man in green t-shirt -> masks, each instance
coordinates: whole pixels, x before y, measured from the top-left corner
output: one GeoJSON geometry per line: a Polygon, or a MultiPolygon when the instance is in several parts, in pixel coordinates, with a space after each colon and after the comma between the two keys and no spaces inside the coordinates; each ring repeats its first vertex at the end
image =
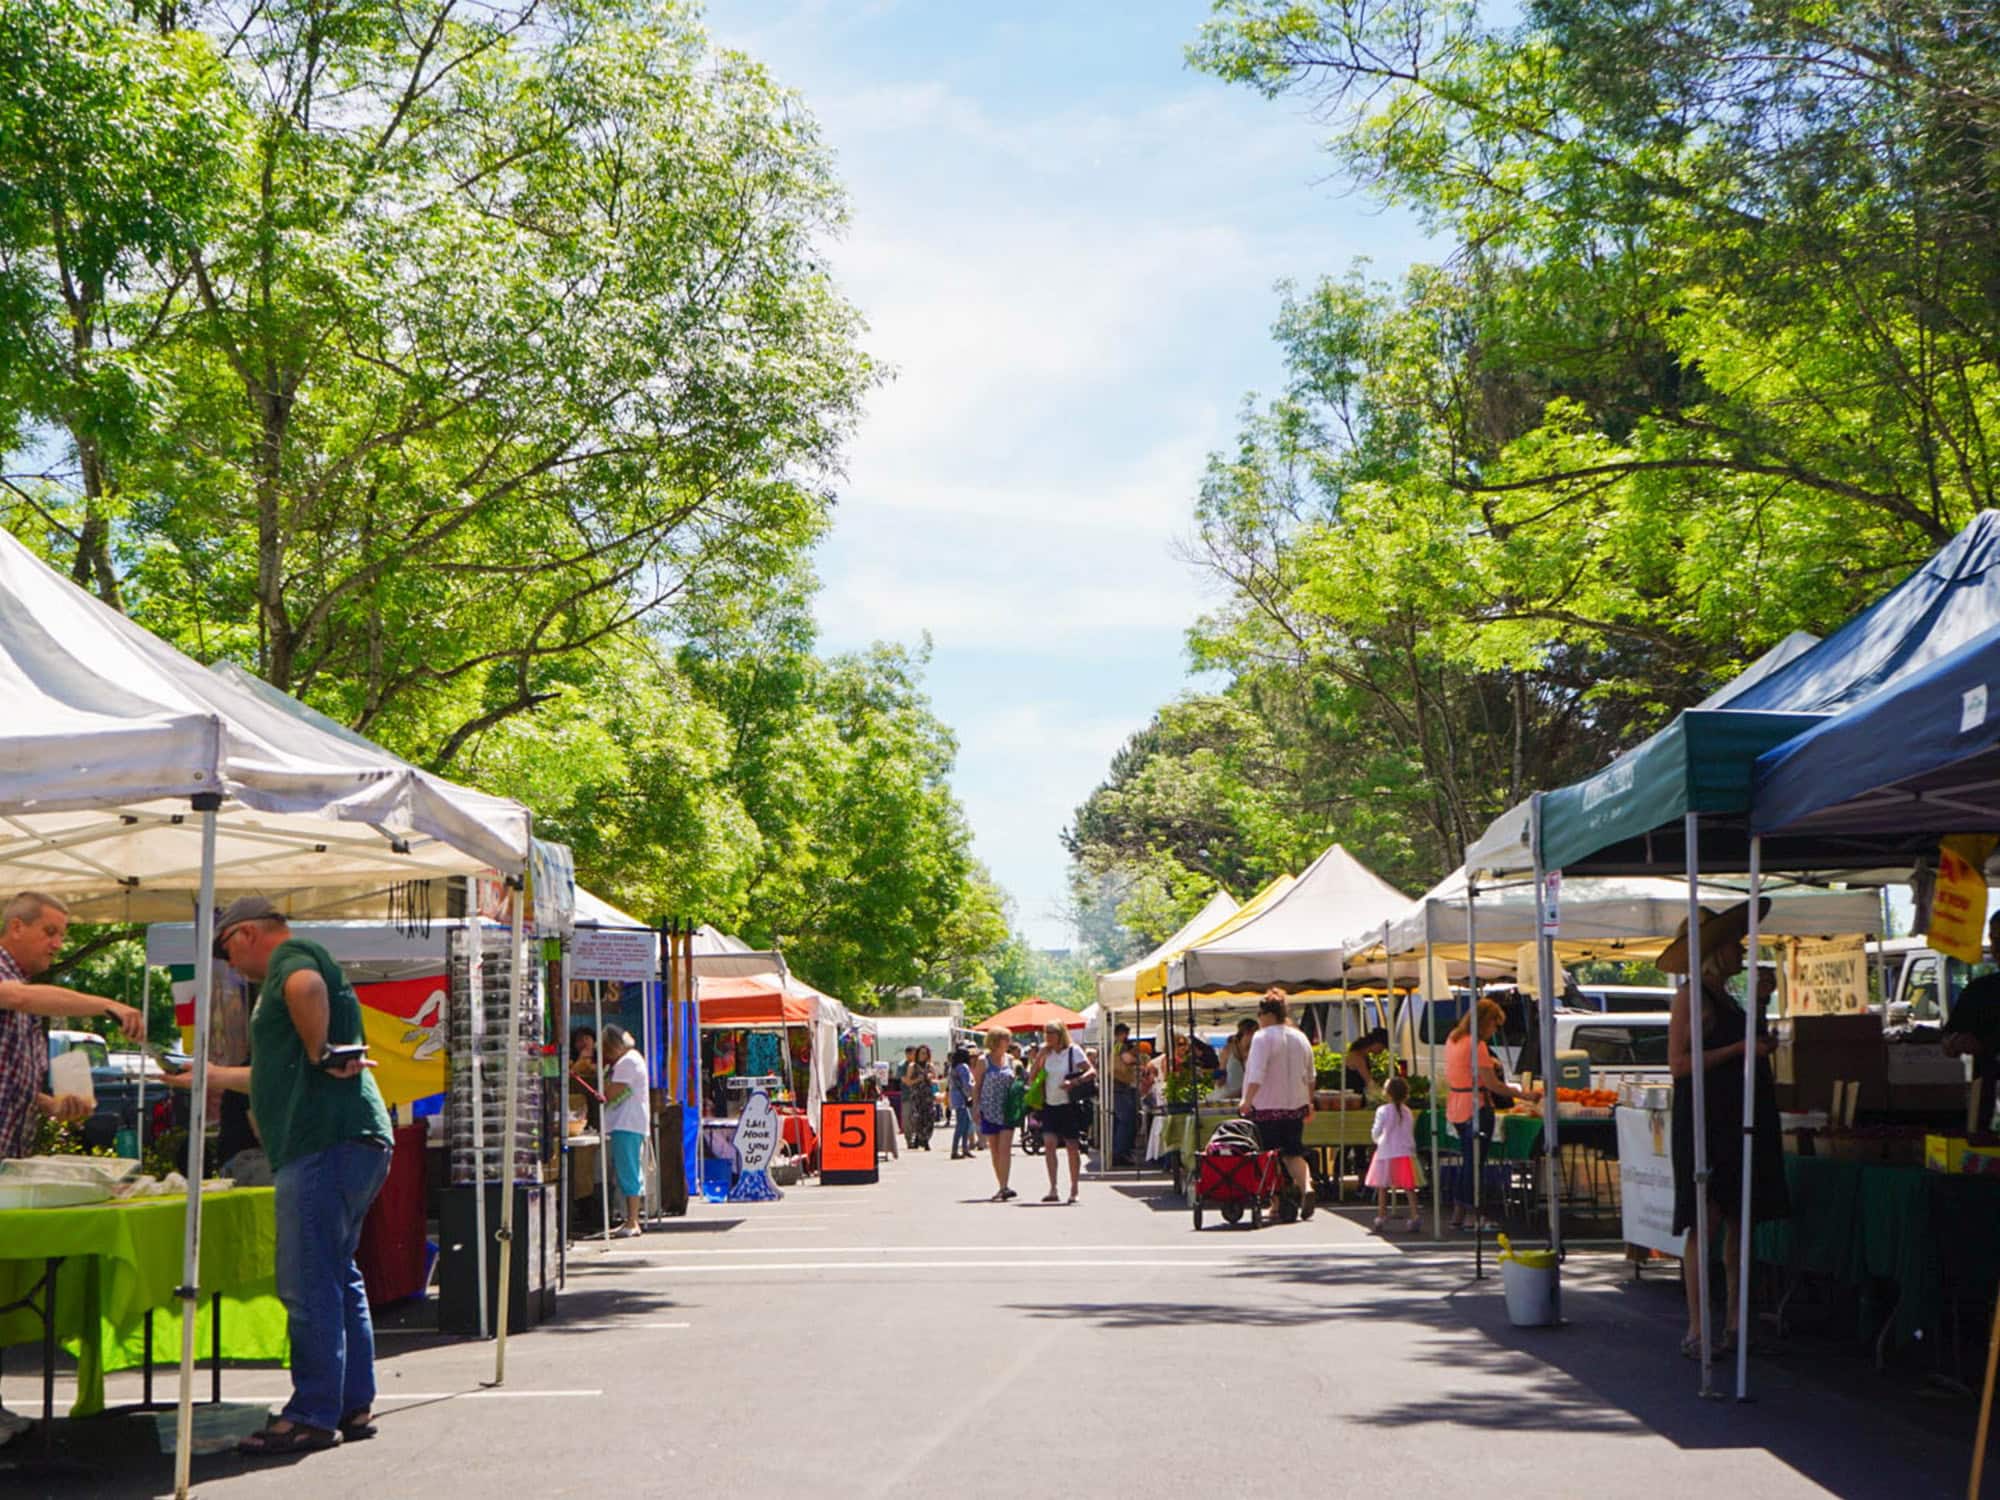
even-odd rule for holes
{"type": "Polygon", "coordinates": [[[292,936],[286,921],[267,900],[246,896],[227,907],[217,918],[215,952],[261,988],[251,1018],[251,1065],[246,1069],[211,1067],[219,1087],[248,1088],[252,1113],[274,1172],[277,1219],[277,1290],[288,1312],[293,1394],[280,1416],[238,1446],[253,1456],[302,1453],[374,1435],[373,1333],[363,1280],[354,1258],[364,1219],[389,1173],[391,1129],[385,1105],[364,1059],[329,1054],[327,1048],[364,1042],[360,1002],[337,964],[321,945],[292,936]]]}

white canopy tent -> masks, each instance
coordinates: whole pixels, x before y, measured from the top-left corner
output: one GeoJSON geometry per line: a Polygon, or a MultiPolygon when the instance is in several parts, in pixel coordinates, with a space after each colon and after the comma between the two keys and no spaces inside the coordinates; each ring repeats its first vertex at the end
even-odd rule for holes
{"type": "MultiPolygon", "coordinates": [[[[1686,914],[1686,883],[1658,877],[1592,877],[1567,880],[1561,885],[1555,953],[1564,961],[1647,959],[1655,956],[1671,942],[1686,914]]],[[[1466,954],[1466,871],[1462,866],[1386,923],[1354,931],[1343,946],[1351,962],[1379,969],[1381,960],[1429,951],[1452,961],[1462,976],[1466,954]]],[[[1773,902],[1760,930],[1772,936],[1880,935],[1882,924],[1879,892],[1872,890],[1829,890],[1822,886],[1766,884],[1763,891],[1773,902]]],[[[1537,939],[1537,907],[1532,884],[1482,885],[1475,914],[1482,974],[1511,972],[1513,951],[1537,939]]],[[[1746,892],[1712,883],[1703,887],[1702,903],[1716,910],[1746,900],[1746,892]]]]}
{"type": "Polygon", "coordinates": [[[1292,886],[1253,919],[1208,944],[1189,949],[1169,965],[1169,993],[1262,990],[1275,984],[1292,990],[1337,988],[1343,981],[1341,934],[1361,929],[1401,913],[1410,901],[1336,843],[1324,851],[1292,886]]]}
{"type": "Polygon", "coordinates": [[[1182,952],[1188,943],[1211,931],[1239,910],[1239,903],[1225,891],[1218,890],[1195,916],[1152,951],[1122,968],[1099,976],[1096,987],[1099,1003],[1112,1013],[1135,1003],[1137,980],[1142,972],[1182,952]]]}
{"type": "MultiPolygon", "coordinates": [[[[0,697],[9,711],[0,729],[0,858],[12,883],[58,896],[90,920],[196,918],[196,1036],[208,1035],[213,986],[212,938],[217,895],[258,890],[280,903],[305,888],[355,899],[408,882],[492,870],[524,883],[530,859],[530,816],[520,805],[455,786],[345,735],[330,732],[207,670],[56,574],[10,535],[0,531],[0,697]]],[[[192,1442],[192,1369],[199,1258],[200,1194],[190,1193],[186,1218],[176,1494],[186,1495],[192,1442]]],[[[200,1180],[207,1103],[205,1048],[195,1049],[189,1177],[200,1180]]],[[[516,901],[515,948],[523,942],[516,901]]]]}

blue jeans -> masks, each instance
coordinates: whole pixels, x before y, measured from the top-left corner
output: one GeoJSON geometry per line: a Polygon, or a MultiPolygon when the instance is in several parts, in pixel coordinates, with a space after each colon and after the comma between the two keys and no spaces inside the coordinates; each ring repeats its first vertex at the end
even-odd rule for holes
{"type": "Polygon", "coordinates": [[[1114,1085],[1113,1098],[1113,1135],[1111,1156],[1116,1163],[1129,1159],[1135,1149],[1139,1114],[1139,1093],[1135,1087],[1114,1085]]]}
{"type": "Polygon", "coordinates": [[[348,1140],[290,1162],[275,1173],[277,1233],[276,1262],[277,1292],[288,1313],[293,1394],[281,1415],[294,1423],[332,1430],[346,1414],[371,1407],[375,1396],[373,1335],[364,1282],[354,1258],[366,1214],[389,1174],[391,1152],[386,1147],[348,1140]]]}
{"type": "Polygon", "coordinates": [[[976,1138],[971,1110],[968,1104],[961,1102],[953,1104],[954,1127],[952,1141],[952,1152],[969,1152],[973,1149],[976,1138]]]}

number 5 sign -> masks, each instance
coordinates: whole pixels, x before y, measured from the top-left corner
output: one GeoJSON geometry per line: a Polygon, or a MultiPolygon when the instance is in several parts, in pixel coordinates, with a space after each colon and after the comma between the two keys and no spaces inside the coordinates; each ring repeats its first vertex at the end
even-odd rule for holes
{"type": "Polygon", "coordinates": [[[879,1179],[876,1145],[876,1105],[872,1103],[829,1103],[823,1105],[820,1147],[821,1165],[820,1181],[824,1185],[876,1183],[879,1179]]]}

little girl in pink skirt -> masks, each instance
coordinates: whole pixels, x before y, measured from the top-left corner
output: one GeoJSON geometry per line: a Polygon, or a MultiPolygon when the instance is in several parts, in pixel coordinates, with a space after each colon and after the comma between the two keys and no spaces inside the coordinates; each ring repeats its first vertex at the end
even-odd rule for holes
{"type": "Polygon", "coordinates": [[[1370,1131],[1376,1148],[1364,1180],[1367,1185],[1376,1189],[1378,1210],[1372,1228],[1379,1232],[1389,1226],[1389,1203],[1391,1192],[1402,1192],[1407,1215],[1401,1227],[1412,1232],[1418,1228],[1416,1193],[1420,1185],[1417,1168],[1414,1117],[1407,1105],[1409,1087],[1406,1079],[1398,1075],[1389,1078],[1386,1087],[1388,1102],[1377,1109],[1370,1131]]]}

